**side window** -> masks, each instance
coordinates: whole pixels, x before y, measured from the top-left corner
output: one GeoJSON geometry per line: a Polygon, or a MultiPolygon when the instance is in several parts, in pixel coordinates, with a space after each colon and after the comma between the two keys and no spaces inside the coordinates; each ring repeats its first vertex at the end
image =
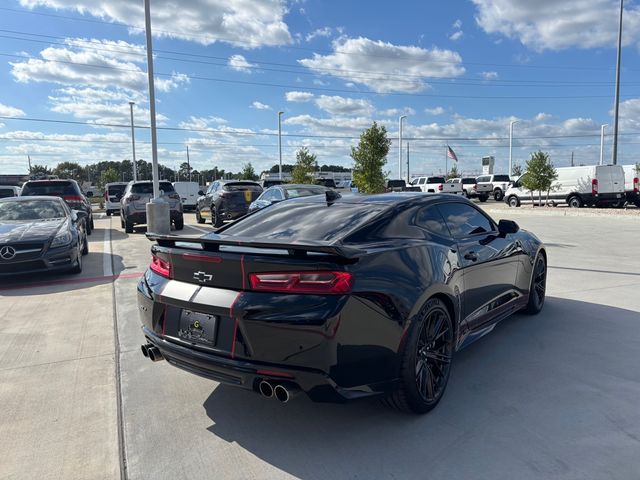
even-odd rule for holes
{"type": "Polygon", "coordinates": [[[421,177],[418,182],[418,185],[422,185],[425,184],[425,180],[427,180],[423,177],[421,177]]]}
{"type": "Polygon", "coordinates": [[[483,214],[472,206],[461,203],[445,203],[437,206],[454,238],[463,238],[471,235],[487,233],[495,230],[493,223],[483,214]]]}
{"type": "Polygon", "coordinates": [[[272,199],[275,200],[284,200],[284,197],[282,193],[279,189],[274,189],[272,192],[272,199]]]}
{"type": "Polygon", "coordinates": [[[434,205],[420,209],[417,214],[415,221],[417,226],[437,235],[445,237],[450,237],[451,235],[440,212],[434,205]]]}
{"type": "Polygon", "coordinates": [[[269,190],[262,195],[261,200],[270,201],[272,201],[274,198],[274,190],[269,190]]]}

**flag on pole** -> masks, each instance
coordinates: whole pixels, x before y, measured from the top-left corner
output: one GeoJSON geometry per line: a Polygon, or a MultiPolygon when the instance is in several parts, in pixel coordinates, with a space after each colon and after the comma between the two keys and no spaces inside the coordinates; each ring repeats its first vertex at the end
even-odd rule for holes
{"type": "Polygon", "coordinates": [[[458,160],[458,159],[454,151],[447,145],[447,157],[457,162],[458,160]]]}

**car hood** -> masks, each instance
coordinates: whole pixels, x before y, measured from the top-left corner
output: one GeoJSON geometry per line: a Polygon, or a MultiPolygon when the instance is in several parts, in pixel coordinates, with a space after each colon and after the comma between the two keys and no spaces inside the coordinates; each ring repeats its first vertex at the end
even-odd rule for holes
{"type": "Polygon", "coordinates": [[[0,244],[19,242],[31,242],[46,241],[56,234],[67,220],[65,219],[57,219],[55,220],[26,221],[0,222],[0,244]]]}

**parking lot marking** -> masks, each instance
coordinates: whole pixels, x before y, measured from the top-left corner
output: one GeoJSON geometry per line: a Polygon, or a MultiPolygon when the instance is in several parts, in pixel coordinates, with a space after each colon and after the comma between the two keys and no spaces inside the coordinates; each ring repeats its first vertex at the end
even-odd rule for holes
{"type": "Polygon", "coordinates": [[[108,223],[108,227],[104,229],[103,254],[103,275],[106,277],[113,275],[112,263],[111,250],[111,218],[109,218],[108,223]]]}

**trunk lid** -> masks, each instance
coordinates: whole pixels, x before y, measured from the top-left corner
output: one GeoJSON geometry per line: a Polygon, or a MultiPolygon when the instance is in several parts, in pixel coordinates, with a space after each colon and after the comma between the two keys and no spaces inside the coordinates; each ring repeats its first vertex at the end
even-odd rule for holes
{"type": "Polygon", "coordinates": [[[596,178],[598,182],[598,194],[609,193],[623,193],[625,188],[625,179],[623,166],[618,165],[605,165],[601,166],[596,166],[596,178]]]}

